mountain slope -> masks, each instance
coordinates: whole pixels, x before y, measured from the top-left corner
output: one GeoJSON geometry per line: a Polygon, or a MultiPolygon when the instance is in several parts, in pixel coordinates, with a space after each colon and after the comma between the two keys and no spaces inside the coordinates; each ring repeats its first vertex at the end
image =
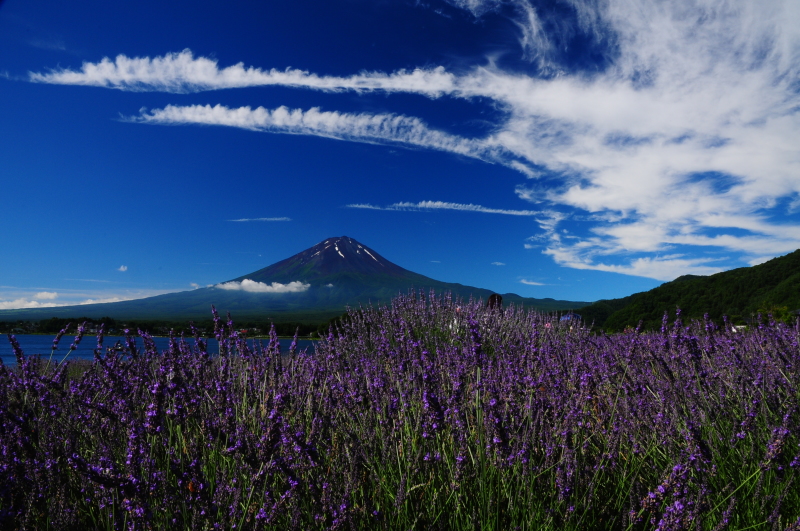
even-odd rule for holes
{"type": "Polygon", "coordinates": [[[675,308],[681,308],[683,318],[701,318],[707,313],[713,320],[721,320],[725,314],[734,322],[742,322],[758,311],[772,312],[777,317],[789,317],[792,311],[800,309],[800,249],[785,256],[773,259],[760,265],[736,269],[709,276],[683,276],[649,291],[636,294],[620,299],[602,300],[577,310],[587,321],[611,331],[637,326],[640,320],[646,329],[659,328],[665,311],[674,316],[675,308]]]}
{"type": "Polygon", "coordinates": [[[416,280],[424,279],[432,280],[407,270],[385,259],[375,251],[351,238],[344,236],[339,238],[329,238],[310,248],[284,260],[250,274],[239,277],[233,281],[241,281],[246,278],[260,282],[275,282],[286,283],[301,279],[305,282],[319,283],[341,274],[359,274],[374,278],[390,278],[416,280]]]}
{"type": "MultiPolygon", "coordinates": [[[[0,321],[46,319],[52,317],[85,316],[95,318],[106,316],[122,319],[146,319],[167,320],[208,318],[212,303],[222,312],[229,311],[238,319],[268,317],[277,320],[319,321],[341,314],[347,306],[388,303],[394,297],[411,289],[423,292],[434,290],[440,293],[449,292],[455,297],[487,299],[493,292],[485,289],[438,281],[405,269],[383,258],[379,253],[348,236],[327,239],[312,247],[293,256],[262,269],[210,287],[125,302],[37,309],[0,311],[0,321]]],[[[584,306],[586,302],[523,298],[515,294],[503,294],[504,302],[518,304],[544,311],[562,311],[584,306]]]]}

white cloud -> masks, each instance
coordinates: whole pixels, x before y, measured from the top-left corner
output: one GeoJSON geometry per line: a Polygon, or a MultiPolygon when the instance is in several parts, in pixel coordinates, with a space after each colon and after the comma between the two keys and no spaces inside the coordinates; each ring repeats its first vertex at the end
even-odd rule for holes
{"type": "Polygon", "coordinates": [[[66,51],[66,46],[64,42],[60,40],[35,39],[28,41],[30,45],[36,48],[47,50],[66,51]]]}
{"type": "Polygon", "coordinates": [[[17,309],[46,308],[80,305],[115,302],[118,302],[133,299],[124,297],[105,297],[107,298],[88,299],[76,301],[66,301],[58,303],[47,302],[43,303],[36,300],[32,300],[25,298],[19,298],[14,300],[4,301],[0,301],[0,310],[17,309]]]}
{"type": "Polygon", "coordinates": [[[513,210],[488,208],[480,205],[455,203],[439,201],[421,201],[416,203],[406,202],[400,202],[392,204],[386,207],[381,207],[368,204],[349,204],[345,206],[350,208],[380,210],[397,211],[414,211],[437,210],[449,210],[520,216],[535,216],[540,214],[540,212],[527,210],[513,210]]]}
{"type": "Polygon", "coordinates": [[[552,45],[544,30],[542,22],[538,16],[535,9],[526,1],[522,0],[517,0],[515,3],[519,14],[517,25],[520,31],[520,43],[526,59],[538,62],[540,68],[545,68],[549,66],[548,55],[551,53],[552,45]]]}
{"type": "Polygon", "coordinates": [[[325,287],[332,288],[335,286],[331,283],[328,284],[326,284],[325,287]]]}
{"type": "Polygon", "coordinates": [[[382,207],[369,204],[361,203],[357,203],[359,204],[349,204],[345,206],[348,208],[364,209],[375,210],[385,210],[382,207]]]}
{"type": "Polygon", "coordinates": [[[201,287],[200,286],[198,283],[191,282],[190,285],[193,289],[197,289],[201,287]]]}
{"type": "Polygon", "coordinates": [[[215,285],[214,287],[227,290],[238,290],[256,293],[295,293],[307,291],[311,285],[300,281],[295,281],[284,284],[274,282],[270,284],[254,281],[250,279],[245,279],[240,282],[232,281],[215,285]]]}
{"type": "Polygon", "coordinates": [[[172,292],[175,290],[78,290],[74,289],[42,290],[42,288],[24,288],[9,286],[0,286],[0,310],[36,308],[49,308],[124,301],[145,298],[172,292]]]}
{"type": "Polygon", "coordinates": [[[59,306],[59,304],[53,303],[42,303],[38,301],[22,298],[5,301],[0,300],[0,310],[13,309],[40,308],[59,306]]]}
{"type": "Polygon", "coordinates": [[[139,116],[128,118],[132,122],[167,125],[214,125],[241,128],[255,131],[319,136],[333,139],[375,143],[393,143],[439,150],[489,161],[497,159],[502,148],[489,139],[468,139],[430,128],[419,118],[392,114],[344,113],[333,111],[323,111],[315,107],[308,110],[292,109],[282,106],[272,110],[261,107],[253,109],[249,107],[230,108],[220,105],[202,105],[180,106],[169,105],[164,108],[141,112],[139,116]]]}
{"type": "Polygon", "coordinates": [[[262,221],[267,222],[276,221],[291,221],[291,218],[285,217],[273,217],[269,218],[265,217],[263,218],[247,218],[227,220],[233,222],[239,222],[262,221]]]}
{"type": "Polygon", "coordinates": [[[44,291],[42,292],[38,292],[33,296],[37,299],[42,300],[53,300],[59,297],[57,292],[52,292],[44,291]]]}
{"type": "Polygon", "coordinates": [[[763,256],[761,257],[756,257],[752,259],[748,262],[750,266],[753,266],[762,264],[775,257],[769,256],[763,256]]]}
{"type": "Polygon", "coordinates": [[[132,299],[121,297],[105,297],[107,298],[87,299],[76,304],[79,305],[98,304],[109,303],[121,302],[123,301],[132,300],[132,299]]]}
{"type": "MultiPolygon", "coordinates": [[[[258,130],[430,148],[508,165],[529,178],[530,185],[516,189],[519,197],[543,205],[543,210],[560,212],[559,216],[537,216],[544,252],[564,266],[667,279],[683,273],[713,272],[726,267],[709,258],[718,250],[752,262],[800,248],[800,225],[788,219],[800,196],[800,111],[800,3],[795,1],[697,0],[688,3],[651,0],[601,2],[570,0],[580,27],[547,24],[527,0],[448,0],[478,17],[508,6],[514,11],[522,51],[544,76],[507,71],[493,63],[456,73],[439,67],[393,72],[369,72],[343,77],[327,77],[297,70],[264,70],[239,64],[220,69],[214,60],[193,56],[189,51],[152,58],[119,57],[85,65],[79,70],[60,70],[29,76],[35,82],[91,85],[121,89],[184,92],[273,84],[317,90],[403,92],[425,96],[488,100],[504,111],[485,138],[467,138],[431,129],[419,118],[389,114],[358,114],[302,110],[198,106],[168,107],[144,113],[131,120],[148,123],[216,124],[258,130]],[[559,70],[558,55],[566,38],[580,30],[592,41],[614,44],[607,67],[592,73],[559,70]],[[565,235],[557,230],[566,219],[582,219],[583,235],[565,235]],[[663,258],[677,246],[685,256],[663,258]]],[[[399,203],[384,209],[469,209],[399,203]]],[[[382,208],[369,205],[348,205],[353,208],[382,208]]],[[[482,212],[495,210],[464,204],[482,212]]]]}
{"type": "MultiPolygon", "coordinates": [[[[708,258],[689,258],[679,255],[673,255],[636,258],[625,264],[610,264],[603,261],[598,261],[599,252],[589,243],[582,241],[576,244],[560,246],[556,245],[546,248],[543,253],[552,256],[558,263],[572,268],[596,270],[650,278],[658,280],[669,281],[686,274],[703,275],[710,275],[720,272],[725,269],[718,265],[713,265],[713,260],[708,258]]],[[[609,256],[614,253],[608,252],[609,256]]]]}
{"type": "Polygon", "coordinates": [[[520,280],[520,283],[527,285],[538,286],[544,286],[547,284],[527,280],[524,279],[520,280]]]}
{"type": "Polygon", "coordinates": [[[131,58],[120,54],[113,61],[106,57],[98,63],[84,62],[80,70],[59,69],[44,73],[29,73],[29,81],[44,83],[103,87],[132,91],[152,91],[184,93],[223,89],[276,85],[307,88],[329,91],[372,91],[377,90],[414,92],[437,96],[452,91],[455,76],[441,67],[430,69],[401,70],[388,75],[380,72],[367,72],[347,77],[326,77],[295,69],[277,70],[264,70],[239,64],[220,69],[216,60],[203,57],[194,57],[191,51],[187,49],[179,53],[170,53],[160,57],[151,58],[145,57],[131,58]]]}
{"type": "Polygon", "coordinates": [[[449,3],[459,8],[470,11],[474,16],[478,17],[483,15],[488,12],[493,11],[500,8],[502,4],[502,0],[445,0],[449,3]]]}
{"type": "Polygon", "coordinates": [[[490,264],[494,265],[499,266],[504,266],[507,264],[500,262],[493,262],[490,264]]]}
{"type": "Polygon", "coordinates": [[[125,265],[121,265],[118,269],[118,271],[123,272],[127,271],[128,269],[129,268],[125,265]]]}

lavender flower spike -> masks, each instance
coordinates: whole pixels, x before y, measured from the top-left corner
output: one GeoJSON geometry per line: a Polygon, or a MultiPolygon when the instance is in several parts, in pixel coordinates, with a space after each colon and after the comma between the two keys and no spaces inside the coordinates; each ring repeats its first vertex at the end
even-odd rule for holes
{"type": "Polygon", "coordinates": [[[7,334],[8,338],[16,357],[18,364],[22,364],[24,357],[24,353],[21,348],[14,334],[7,334]]]}
{"type": "Polygon", "coordinates": [[[63,363],[72,351],[76,350],[78,345],[81,341],[85,331],[86,322],[84,321],[78,328],[77,334],[74,339],[74,340],[69,349],[69,350],[59,364],[63,363]]]}
{"type": "Polygon", "coordinates": [[[102,353],[103,344],[104,336],[104,329],[105,323],[102,323],[97,332],[97,345],[95,349],[95,355],[98,356],[102,353]]]}
{"type": "Polygon", "coordinates": [[[65,335],[71,326],[72,323],[70,322],[61,330],[58,333],[55,338],[53,342],[52,349],[54,351],[58,349],[58,344],[63,336],[64,335],[65,335]]]}
{"type": "Polygon", "coordinates": [[[70,347],[70,351],[75,350],[81,341],[83,336],[85,332],[85,328],[86,322],[84,321],[78,328],[77,334],[75,337],[73,342],[70,347]]]}

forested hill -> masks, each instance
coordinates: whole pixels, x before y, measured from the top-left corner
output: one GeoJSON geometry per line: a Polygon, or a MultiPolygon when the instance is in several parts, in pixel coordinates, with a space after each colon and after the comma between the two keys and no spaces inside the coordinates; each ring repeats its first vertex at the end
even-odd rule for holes
{"type": "Polygon", "coordinates": [[[772,313],[775,319],[789,321],[793,319],[795,310],[800,309],[800,249],[791,253],[756,266],[741,268],[708,276],[685,275],[647,292],[638,293],[621,299],[601,300],[579,310],[584,320],[608,331],[619,331],[629,326],[636,327],[641,320],[645,329],[659,328],[665,311],[674,319],[675,309],[680,307],[683,319],[702,318],[706,313],[717,322],[726,314],[734,324],[745,323],[759,312],[772,313]]]}

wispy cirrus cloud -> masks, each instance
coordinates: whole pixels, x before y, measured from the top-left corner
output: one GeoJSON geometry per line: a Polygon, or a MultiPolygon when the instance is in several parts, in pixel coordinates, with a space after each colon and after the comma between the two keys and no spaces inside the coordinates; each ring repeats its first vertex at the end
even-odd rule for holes
{"type": "MultiPolygon", "coordinates": [[[[216,61],[183,52],[151,58],[118,57],[69,69],[30,74],[30,81],[180,93],[250,86],[276,85],[333,92],[403,92],[431,98],[485,99],[502,109],[492,133],[482,138],[468,138],[431,129],[421,118],[388,114],[322,112],[318,110],[229,108],[218,106],[171,106],[143,113],[131,121],[155,124],[213,124],[280,133],[313,135],[360,142],[390,143],[450,152],[506,165],[525,175],[527,183],[517,188],[517,195],[558,216],[538,216],[537,245],[557,262],[571,268],[603,270],[667,280],[686,273],[705,274],[800,248],[800,227],[795,220],[800,198],[800,111],[800,2],[771,0],[756,4],[743,0],[677,2],[666,3],[655,0],[599,2],[571,0],[572,19],[556,24],[529,0],[447,0],[481,18],[504,9],[513,16],[522,53],[536,67],[508,71],[494,63],[451,72],[442,67],[326,77],[299,70],[264,70],[239,64],[221,68],[216,61]],[[605,43],[606,62],[594,71],[574,71],[559,63],[559,52],[574,34],[594,43],[605,43]],[[582,230],[568,234],[562,231],[567,222],[580,225],[582,230]]],[[[349,205],[354,208],[403,209],[446,207],[394,206],[349,205]]]]}
{"type": "Polygon", "coordinates": [[[245,279],[240,282],[231,281],[213,286],[220,289],[242,291],[254,293],[298,293],[306,291],[310,288],[310,284],[299,281],[293,281],[286,284],[275,282],[268,284],[249,279],[245,279]]]}
{"type": "Polygon", "coordinates": [[[33,47],[46,50],[65,51],[67,50],[65,43],[61,40],[57,39],[34,39],[27,42],[33,47]]]}
{"type": "Polygon", "coordinates": [[[291,221],[291,218],[287,217],[264,217],[260,218],[252,218],[232,219],[226,221],[235,222],[254,222],[252,221],[261,222],[270,222],[291,221]]]}
{"type": "Polygon", "coordinates": [[[382,72],[364,73],[353,76],[341,77],[321,76],[298,69],[264,70],[254,67],[247,67],[242,63],[219,69],[217,60],[196,56],[188,49],[178,53],[171,53],[158,57],[137,57],[131,58],[121,54],[114,59],[104,58],[98,63],[84,62],[80,70],[57,69],[44,73],[29,72],[29,80],[40,83],[91,86],[130,91],[151,91],[181,93],[274,85],[332,91],[398,91],[420,93],[436,96],[451,92],[456,78],[442,67],[427,69],[401,70],[388,75],[382,72]]]}
{"type": "Polygon", "coordinates": [[[162,109],[144,111],[138,116],[127,118],[131,122],[166,125],[217,125],[266,132],[320,136],[334,139],[374,143],[391,143],[440,150],[485,160],[497,160],[502,148],[490,140],[482,139],[478,140],[465,138],[429,128],[420,118],[391,114],[343,113],[332,111],[323,111],[318,108],[303,109],[290,109],[284,106],[273,109],[244,107],[232,108],[220,105],[202,105],[180,106],[170,105],[162,109]]]}
{"type": "Polygon", "coordinates": [[[518,216],[535,216],[541,214],[537,211],[523,210],[495,209],[473,204],[467,204],[437,201],[421,201],[416,203],[408,202],[399,202],[383,207],[369,204],[357,203],[345,205],[347,208],[394,211],[423,211],[446,210],[472,212],[518,216]]]}
{"type": "Polygon", "coordinates": [[[534,281],[526,280],[527,279],[524,279],[520,280],[520,283],[527,285],[536,286],[544,286],[548,284],[546,284],[534,281]]]}

